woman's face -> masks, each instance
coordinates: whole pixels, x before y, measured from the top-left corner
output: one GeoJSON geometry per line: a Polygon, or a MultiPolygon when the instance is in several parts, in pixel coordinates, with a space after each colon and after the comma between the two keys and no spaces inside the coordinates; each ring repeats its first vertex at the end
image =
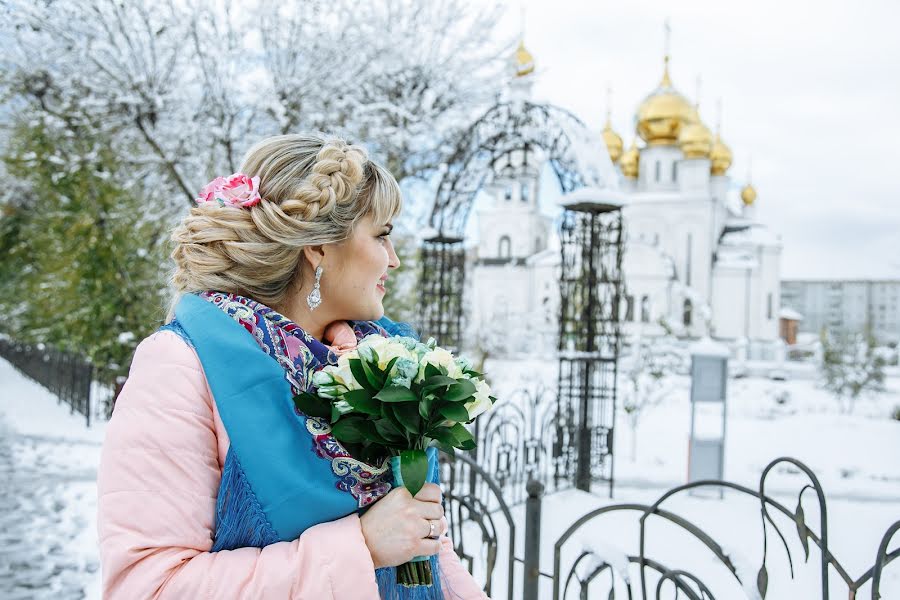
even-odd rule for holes
{"type": "Polygon", "coordinates": [[[322,305],[316,310],[326,313],[331,320],[378,320],[384,315],[383,300],[388,288],[388,271],[397,268],[400,263],[389,236],[393,227],[390,223],[383,225],[375,223],[369,214],[357,223],[350,237],[345,241],[327,246],[321,264],[323,271],[321,286],[322,305]]]}

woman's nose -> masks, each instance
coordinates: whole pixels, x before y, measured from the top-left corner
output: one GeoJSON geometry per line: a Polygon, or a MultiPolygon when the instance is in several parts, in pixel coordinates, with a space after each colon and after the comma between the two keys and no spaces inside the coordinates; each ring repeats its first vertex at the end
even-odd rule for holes
{"type": "Polygon", "coordinates": [[[395,251],[393,243],[389,241],[389,246],[388,244],[389,252],[389,260],[388,267],[392,269],[397,269],[400,265],[400,261],[395,251]]]}

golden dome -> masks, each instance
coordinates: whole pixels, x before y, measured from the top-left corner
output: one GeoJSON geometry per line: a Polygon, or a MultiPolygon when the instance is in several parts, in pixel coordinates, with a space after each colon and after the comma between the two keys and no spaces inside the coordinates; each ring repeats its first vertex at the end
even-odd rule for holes
{"type": "Polygon", "coordinates": [[[668,67],[669,59],[666,55],[663,77],[659,85],[642,103],[638,108],[637,121],[637,131],[641,138],[651,145],[672,145],[677,144],[682,127],[690,121],[693,112],[693,108],[686,98],[673,87],[669,76],[668,67]]]}
{"type": "Polygon", "coordinates": [[[611,160],[614,164],[619,160],[623,152],[623,140],[612,128],[609,118],[607,118],[607,121],[602,133],[603,139],[607,148],[611,160]]]}
{"type": "Polygon", "coordinates": [[[524,47],[524,40],[521,40],[514,56],[516,65],[516,76],[521,77],[533,73],[535,67],[534,63],[534,59],[530,52],[524,47]]]}
{"type": "Polygon", "coordinates": [[[637,178],[639,171],[639,151],[634,140],[630,147],[621,157],[619,163],[622,173],[625,177],[632,178],[637,178]]]}
{"type": "Polygon", "coordinates": [[[711,167],[711,174],[715,176],[724,176],[730,167],[732,162],[732,153],[730,149],[721,139],[720,135],[716,134],[710,153],[711,167]]]}
{"type": "Polygon", "coordinates": [[[689,116],[690,119],[687,124],[683,125],[679,137],[679,144],[686,158],[690,159],[703,158],[709,158],[713,139],[711,130],[701,121],[698,110],[695,106],[689,116]]]}
{"type": "Polygon", "coordinates": [[[755,189],[749,182],[741,191],[741,198],[745,206],[751,206],[754,202],[757,197],[757,193],[755,189]]]}

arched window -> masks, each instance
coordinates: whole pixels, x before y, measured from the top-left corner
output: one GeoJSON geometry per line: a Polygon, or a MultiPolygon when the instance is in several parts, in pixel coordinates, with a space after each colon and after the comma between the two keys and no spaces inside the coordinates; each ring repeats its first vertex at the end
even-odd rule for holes
{"type": "Polygon", "coordinates": [[[625,317],[624,321],[630,322],[634,320],[634,301],[635,299],[633,295],[625,295],[626,306],[625,317]]]}
{"type": "Polygon", "coordinates": [[[648,296],[644,295],[641,299],[641,323],[650,323],[650,305],[648,296]]]}
{"type": "Polygon", "coordinates": [[[511,258],[511,241],[509,237],[505,235],[500,238],[499,242],[498,251],[498,256],[501,258],[511,258]]]}
{"type": "Polygon", "coordinates": [[[505,190],[505,193],[504,197],[507,202],[511,201],[512,199],[512,188],[511,186],[507,186],[505,190]]]}
{"type": "Polygon", "coordinates": [[[683,307],[683,320],[684,326],[689,327],[692,323],[692,303],[690,299],[685,299],[683,307]]]}
{"type": "Polygon", "coordinates": [[[534,252],[537,253],[541,251],[543,246],[542,241],[540,237],[536,237],[535,240],[535,247],[534,252]]]}
{"type": "Polygon", "coordinates": [[[655,181],[658,182],[660,181],[661,173],[661,162],[656,160],[655,165],[655,181]]]}
{"type": "Polygon", "coordinates": [[[520,196],[521,194],[521,202],[525,203],[529,202],[530,198],[530,186],[526,181],[521,184],[520,196]]]}
{"type": "Polygon", "coordinates": [[[672,181],[677,183],[678,179],[678,164],[676,161],[674,164],[673,162],[672,175],[672,181]]]}

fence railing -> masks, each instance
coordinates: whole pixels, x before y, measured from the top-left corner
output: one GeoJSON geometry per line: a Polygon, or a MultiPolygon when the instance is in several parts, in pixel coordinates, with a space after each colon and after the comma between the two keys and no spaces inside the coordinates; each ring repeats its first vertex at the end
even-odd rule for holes
{"type": "Polygon", "coordinates": [[[757,491],[728,481],[711,480],[694,482],[668,490],[653,504],[627,503],[604,506],[579,517],[553,542],[552,571],[540,571],[541,551],[550,549],[550,540],[542,539],[541,522],[545,508],[544,486],[534,479],[526,483],[523,544],[517,545],[516,529],[521,527],[521,505],[509,507],[503,500],[503,491],[491,474],[465,455],[458,455],[456,459],[444,458],[444,486],[452,537],[459,556],[493,598],[605,600],[618,597],[647,600],[666,597],[699,600],[734,597],[736,587],[764,599],[768,593],[788,587],[796,575],[796,552],[801,550],[804,561],[817,561],[819,584],[808,580],[809,572],[801,583],[804,598],[830,599],[832,584],[839,581],[851,600],[858,599],[864,585],[871,585],[871,600],[880,600],[883,568],[900,556],[900,548],[888,549],[900,530],[900,520],[889,527],[875,550],[872,566],[854,579],[829,544],[826,498],[814,473],[804,464],[792,458],[778,458],[764,469],[757,491]],[[759,538],[730,530],[723,535],[739,538],[717,540],[707,529],[667,508],[674,497],[704,489],[731,490],[724,506],[730,519],[759,518],[759,538]],[[766,480],[775,467],[788,464],[805,474],[809,481],[798,493],[796,509],[790,509],[766,494],[766,480]],[[693,559],[680,552],[668,557],[659,555],[660,540],[650,544],[649,524],[657,532],[664,530],[679,536],[678,547],[694,547],[693,559]],[[761,561],[756,564],[739,558],[730,548],[741,548],[762,541],[761,561]],[[592,538],[615,539],[619,548],[572,547],[590,532],[592,538]],[[806,491],[813,491],[817,524],[808,522],[803,506],[806,491]],[[621,525],[637,526],[634,540],[621,535],[621,525]],[[786,522],[797,533],[794,544],[782,530],[786,522]],[[757,506],[750,516],[740,514],[746,501],[757,506]],[[785,552],[771,552],[776,544],[785,552]],[[519,523],[511,516],[518,511],[519,523]],[[481,555],[482,565],[473,560],[481,555]],[[507,589],[496,590],[499,582],[507,589]]]}
{"type": "Polygon", "coordinates": [[[69,405],[73,413],[79,413],[85,417],[87,426],[90,426],[94,407],[91,403],[94,369],[92,364],[80,356],[40,344],[33,345],[0,338],[0,356],[12,364],[17,370],[44,387],[58,397],[60,401],[69,405]]]}

